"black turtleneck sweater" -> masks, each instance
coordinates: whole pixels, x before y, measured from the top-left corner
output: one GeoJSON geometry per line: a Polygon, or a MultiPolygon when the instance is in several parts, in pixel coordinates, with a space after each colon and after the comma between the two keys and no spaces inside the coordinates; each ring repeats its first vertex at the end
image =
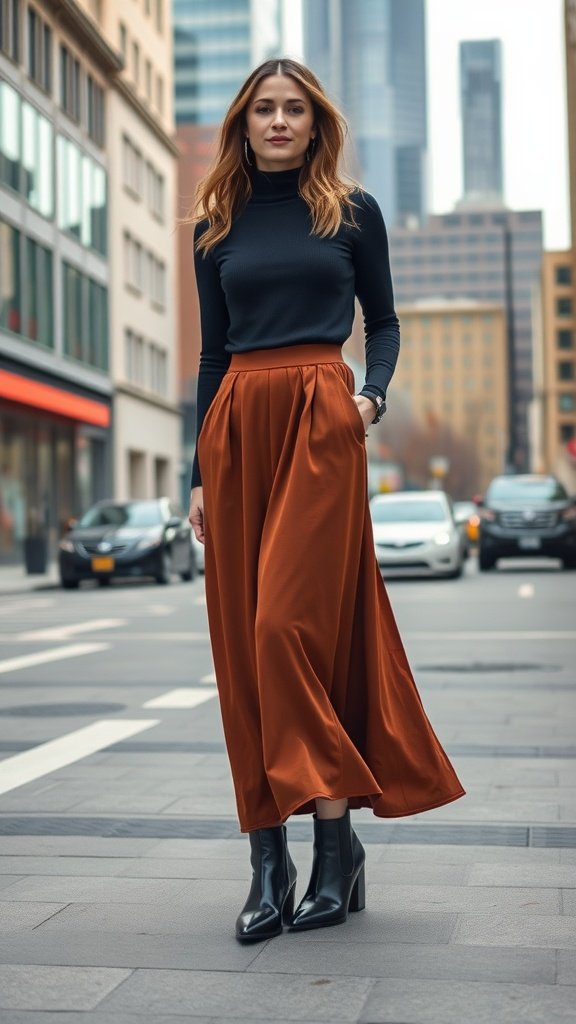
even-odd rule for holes
{"type": "MultiPolygon", "coordinates": [[[[267,172],[252,169],[252,196],[234,221],[229,234],[206,255],[195,251],[195,269],[199,296],[202,339],[197,396],[197,438],[208,409],[229,365],[231,353],[308,343],[344,344],[351,332],[354,315],[354,297],[358,296],[364,316],[366,347],[366,385],[385,399],[399,351],[399,324],[394,309],[386,230],[378,204],[371,195],[357,188],[352,196],[357,227],[342,225],[334,238],[311,234],[311,220],[308,206],[298,193],[299,167],[294,170],[267,172]]],[[[193,462],[191,487],[202,484],[197,450],[193,462]]],[[[194,241],[208,228],[206,219],[195,226],[194,241]]]]}

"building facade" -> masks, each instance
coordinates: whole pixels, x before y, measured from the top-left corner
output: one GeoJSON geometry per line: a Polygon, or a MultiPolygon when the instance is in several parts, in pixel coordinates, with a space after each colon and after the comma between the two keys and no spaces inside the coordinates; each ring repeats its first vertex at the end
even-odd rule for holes
{"type": "Polygon", "coordinates": [[[464,201],[490,200],[501,204],[503,200],[502,92],[502,49],[500,39],[466,41],[460,42],[460,81],[463,157],[464,201]]]}
{"type": "Polygon", "coordinates": [[[0,428],[0,563],[32,560],[36,569],[55,553],[58,540],[69,518],[112,490],[112,383],[110,373],[108,303],[110,284],[110,244],[108,234],[109,175],[105,112],[110,80],[122,66],[119,57],[95,29],[90,18],[73,3],[55,18],[53,5],[12,0],[2,5],[0,33],[0,428]]]}
{"type": "Polygon", "coordinates": [[[86,9],[91,11],[100,32],[122,55],[122,70],[116,75],[108,100],[108,155],[110,175],[109,215],[110,223],[110,289],[111,374],[114,390],[114,494],[121,499],[179,495],[181,417],[178,401],[176,311],[177,296],[176,243],[174,228],[178,150],[174,138],[172,28],[168,0],[118,0],[98,4],[85,0],[86,9]]]}
{"type": "Polygon", "coordinates": [[[534,385],[535,394],[533,432],[535,466],[542,472],[550,472],[558,476],[571,492],[576,490],[576,310],[574,306],[574,277],[571,250],[561,252],[545,252],[542,263],[541,284],[537,307],[541,332],[536,339],[534,385]]]}
{"type": "Polygon", "coordinates": [[[423,0],[304,0],[303,19],[305,60],[316,73],[329,93],[342,108],[349,121],[362,183],[378,200],[388,225],[392,225],[412,219],[423,221],[427,210],[427,127],[425,17],[423,0]]]}
{"type": "Polygon", "coordinates": [[[543,249],[542,215],[540,211],[513,211],[505,209],[469,209],[431,217],[425,226],[417,230],[395,228],[390,233],[391,261],[396,300],[398,304],[410,303],[430,297],[465,298],[494,303],[505,308],[507,324],[508,407],[509,415],[506,465],[525,471],[529,464],[528,409],[533,393],[533,334],[532,303],[539,276],[543,249]]]}

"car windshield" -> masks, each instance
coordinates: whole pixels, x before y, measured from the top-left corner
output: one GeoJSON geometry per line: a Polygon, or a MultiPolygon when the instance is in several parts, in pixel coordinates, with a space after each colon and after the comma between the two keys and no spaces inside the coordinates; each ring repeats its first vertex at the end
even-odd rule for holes
{"type": "Polygon", "coordinates": [[[408,500],[404,501],[394,499],[375,503],[371,509],[372,520],[376,523],[421,522],[441,522],[447,520],[447,513],[442,503],[436,499],[408,500]]]}
{"type": "Polygon", "coordinates": [[[162,521],[160,506],[156,501],[143,501],[126,504],[108,504],[96,506],[87,511],[77,524],[81,527],[97,527],[101,526],[122,527],[150,527],[160,525],[162,521]]]}
{"type": "Polygon", "coordinates": [[[531,504],[535,502],[549,502],[567,499],[567,493],[561,484],[556,480],[547,478],[541,479],[502,479],[494,480],[488,489],[486,499],[489,503],[494,502],[507,502],[531,504]]]}

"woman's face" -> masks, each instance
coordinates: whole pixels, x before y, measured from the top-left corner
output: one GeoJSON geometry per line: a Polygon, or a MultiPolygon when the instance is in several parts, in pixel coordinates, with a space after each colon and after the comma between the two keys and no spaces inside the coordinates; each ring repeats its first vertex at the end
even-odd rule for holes
{"type": "Polygon", "coordinates": [[[246,134],[253,151],[257,169],[265,171],[286,170],[302,166],[305,160],[305,154],[311,140],[316,134],[312,104],[306,93],[293,78],[283,75],[272,75],[263,79],[256,88],[246,108],[246,134]]]}

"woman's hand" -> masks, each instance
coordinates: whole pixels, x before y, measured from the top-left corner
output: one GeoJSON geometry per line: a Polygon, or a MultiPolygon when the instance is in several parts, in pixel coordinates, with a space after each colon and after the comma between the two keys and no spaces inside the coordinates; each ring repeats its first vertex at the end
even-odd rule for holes
{"type": "Polygon", "coordinates": [[[193,528],[195,536],[199,542],[205,544],[204,519],[203,494],[202,486],[197,486],[191,490],[189,511],[188,518],[193,528]]]}
{"type": "Polygon", "coordinates": [[[374,418],[376,414],[375,406],[373,402],[364,395],[354,395],[353,397],[358,407],[365,428],[366,430],[374,418]]]}

